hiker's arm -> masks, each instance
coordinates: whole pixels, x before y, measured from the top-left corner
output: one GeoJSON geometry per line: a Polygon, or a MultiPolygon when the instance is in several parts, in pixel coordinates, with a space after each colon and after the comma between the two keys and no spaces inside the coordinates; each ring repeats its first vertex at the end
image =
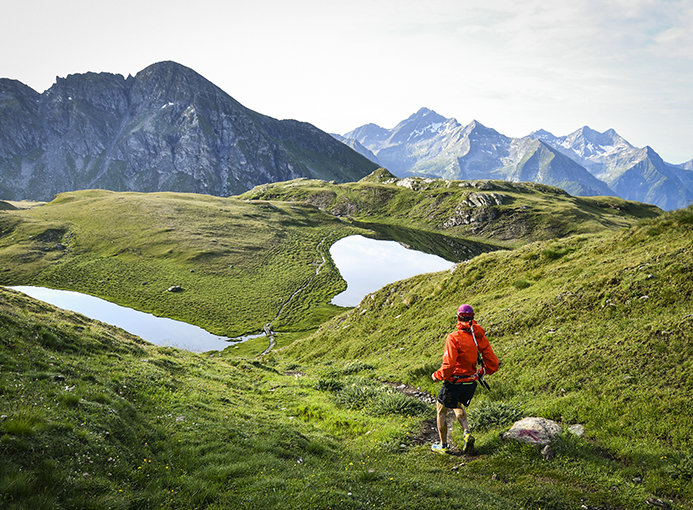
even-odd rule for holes
{"type": "Polygon", "coordinates": [[[479,345],[482,355],[484,362],[484,374],[490,375],[494,373],[498,370],[499,366],[499,361],[497,357],[493,351],[487,338],[484,336],[481,341],[479,345]]]}

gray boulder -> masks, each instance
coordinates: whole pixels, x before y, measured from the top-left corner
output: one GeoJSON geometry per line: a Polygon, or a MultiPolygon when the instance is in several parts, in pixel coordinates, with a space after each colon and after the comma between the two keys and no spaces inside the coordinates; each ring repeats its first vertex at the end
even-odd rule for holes
{"type": "Polygon", "coordinates": [[[555,422],[544,418],[534,417],[527,417],[515,423],[510,430],[501,435],[502,439],[507,440],[515,440],[531,444],[540,445],[550,445],[556,437],[563,432],[562,427],[555,422]]]}

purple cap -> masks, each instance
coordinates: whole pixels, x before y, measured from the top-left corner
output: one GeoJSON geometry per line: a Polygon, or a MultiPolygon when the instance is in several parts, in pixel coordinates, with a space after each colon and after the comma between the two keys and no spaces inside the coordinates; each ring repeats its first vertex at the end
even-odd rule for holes
{"type": "Polygon", "coordinates": [[[462,304],[459,308],[457,312],[457,315],[474,315],[474,312],[472,306],[467,304],[462,304]]]}

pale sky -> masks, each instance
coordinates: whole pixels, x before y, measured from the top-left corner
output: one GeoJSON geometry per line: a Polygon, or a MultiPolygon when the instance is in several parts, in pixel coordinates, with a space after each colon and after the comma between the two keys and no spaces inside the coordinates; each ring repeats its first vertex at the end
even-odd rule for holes
{"type": "Polygon", "coordinates": [[[133,74],[158,61],[173,60],[198,72],[250,109],[278,119],[292,118],[310,123],[327,132],[343,134],[370,121],[388,129],[424,106],[467,125],[473,119],[508,136],[519,137],[542,128],[560,137],[586,125],[601,132],[612,128],[638,148],[649,145],[671,164],[693,159],[693,0],[194,0],[0,0],[0,77],[16,79],[43,93],[59,77],[92,71],[133,74]]]}

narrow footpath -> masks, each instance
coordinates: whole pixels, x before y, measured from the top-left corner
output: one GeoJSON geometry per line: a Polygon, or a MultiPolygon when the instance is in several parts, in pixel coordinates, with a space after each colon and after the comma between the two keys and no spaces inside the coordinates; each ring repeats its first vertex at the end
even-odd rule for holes
{"type": "Polygon", "coordinates": [[[309,286],[314,277],[319,275],[322,268],[326,262],[326,258],[320,251],[320,247],[325,241],[327,237],[323,237],[319,243],[317,244],[315,249],[322,260],[318,265],[315,272],[315,275],[307,279],[306,283],[292,294],[288,300],[282,304],[274,318],[267,324],[263,328],[264,332],[269,340],[269,346],[257,357],[261,357],[267,354],[276,346],[276,342],[272,328],[272,324],[276,321],[284,309],[298,294],[309,286]]]}

